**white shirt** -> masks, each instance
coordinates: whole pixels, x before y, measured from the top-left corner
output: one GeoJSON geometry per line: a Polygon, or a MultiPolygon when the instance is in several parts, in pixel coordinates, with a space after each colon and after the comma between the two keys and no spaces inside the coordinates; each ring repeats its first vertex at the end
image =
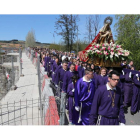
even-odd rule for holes
{"type": "Polygon", "coordinates": [[[63,57],[62,55],[62,61],[66,58],[65,54],[63,57]]]}
{"type": "Polygon", "coordinates": [[[108,84],[109,83],[106,84],[107,90],[117,90],[116,89],[116,87],[115,87],[112,89],[110,87],[108,84]]]}
{"type": "Polygon", "coordinates": [[[71,72],[75,72],[73,71],[69,70],[71,72]]]}
{"type": "Polygon", "coordinates": [[[64,69],[62,69],[65,71],[68,71],[64,69]]]}
{"type": "Polygon", "coordinates": [[[88,81],[84,78],[86,77],[83,77],[83,81],[88,82],[89,82],[93,81],[91,79],[88,81]]]}

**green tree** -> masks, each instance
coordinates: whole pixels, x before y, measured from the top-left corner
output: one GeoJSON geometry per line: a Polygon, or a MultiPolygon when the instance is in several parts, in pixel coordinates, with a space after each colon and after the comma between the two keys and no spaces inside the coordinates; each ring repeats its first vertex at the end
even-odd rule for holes
{"type": "Polygon", "coordinates": [[[30,31],[29,31],[26,37],[25,47],[26,45],[26,47],[30,46],[31,47],[35,47],[36,45],[35,33],[33,29],[30,31]]]}
{"type": "Polygon", "coordinates": [[[134,65],[136,68],[140,68],[140,62],[139,64],[140,58],[140,15],[117,15],[115,16],[117,20],[117,21],[114,27],[115,27],[116,33],[116,43],[122,45],[123,48],[129,50],[131,52],[132,60],[134,61],[134,65]]]}

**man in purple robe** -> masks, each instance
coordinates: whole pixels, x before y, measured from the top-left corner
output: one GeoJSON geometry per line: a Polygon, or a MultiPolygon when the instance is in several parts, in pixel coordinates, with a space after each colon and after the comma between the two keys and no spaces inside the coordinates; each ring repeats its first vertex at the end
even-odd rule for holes
{"type": "Polygon", "coordinates": [[[120,78],[119,77],[119,73],[116,71],[111,71],[108,78],[109,82],[105,85],[102,86],[96,90],[94,98],[92,103],[90,115],[89,120],[89,124],[92,125],[119,125],[120,122],[122,126],[123,124],[124,126],[125,122],[124,110],[123,107],[124,107],[122,98],[122,94],[120,88],[118,87],[117,86],[118,83],[120,78]]]}
{"type": "Polygon", "coordinates": [[[125,73],[122,69],[122,73],[120,73],[120,80],[118,84],[121,90],[123,95],[123,100],[124,98],[124,89],[125,77],[125,73]]]}
{"type": "Polygon", "coordinates": [[[106,84],[105,81],[106,83],[106,79],[107,69],[104,67],[100,69],[100,75],[98,75],[95,79],[95,89],[99,88],[101,86],[106,84]]]}
{"type": "Polygon", "coordinates": [[[69,123],[69,125],[72,125],[73,115],[74,100],[74,97],[75,85],[78,79],[78,76],[74,75],[72,78],[72,83],[69,84],[67,90],[67,100],[66,111],[66,115],[68,119],[69,123]]]}
{"type": "Polygon", "coordinates": [[[47,70],[47,63],[48,55],[47,52],[44,60],[44,66],[46,72],[47,70]]]}
{"type": "Polygon", "coordinates": [[[48,54],[45,60],[45,71],[47,71],[48,73],[49,61],[51,60],[51,56],[49,55],[48,54]]]}
{"type": "Polygon", "coordinates": [[[64,76],[62,89],[64,93],[65,92],[66,94],[68,85],[69,84],[72,82],[71,78],[73,75],[77,75],[78,77],[78,73],[79,72],[75,71],[75,64],[72,63],[70,66],[70,70],[66,72],[64,76]]]}
{"type": "Polygon", "coordinates": [[[70,62],[68,62],[68,68],[69,70],[70,66],[73,62],[73,58],[70,58],[70,62]]]}
{"type": "Polygon", "coordinates": [[[131,106],[131,102],[133,93],[133,83],[132,85],[133,81],[132,76],[132,72],[128,72],[130,73],[126,73],[125,75],[124,90],[124,105],[125,113],[127,113],[128,106],[129,108],[131,106]]]}
{"type": "Polygon", "coordinates": [[[56,71],[59,65],[59,59],[57,57],[53,63],[52,68],[52,78],[53,84],[55,81],[56,75],[56,71]]]}
{"type": "Polygon", "coordinates": [[[51,67],[50,62],[51,64],[51,56],[50,54],[47,60],[47,73],[48,77],[50,77],[50,73],[51,67]]]}
{"type": "Polygon", "coordinates": [[[93,72],[92,69],[86,69],[85,71],[85,75],[77,81],[76,85],[75,86],[74,101],[75,99],[75,109],[73,111],[73,123],[76,125],[88,125],[89,123],[89,115],[91,107],[91,106],[93,99],[95,91],[95,84],[93,80],[92,81],[93,76],[93,72]]]}
{"type": "Polygon", "coordinates": [[[109,83],[108,79],[109,73],[114,70],[111,68],[108,70],[108,74],[105,78],[105,85],[108,81],[109,83]]]}
{"type": "Polygon", "coordinates": [[[62,64],[61,68],[62,66],[62,68],[57,69],[56,73],[55,82],[55,86],[58,87],[59,86],[62,92],[63,81],[64,77],[64,76],[67,71],[67,65],[68,65],[67,61],[63,61],[62,64]]]}
{"type": "Polygon", "coordinates": [[[54,61],[55,63],[56,56],[51,55],[53,56],[52,57],[50,61],[50,72],[49,73],[50,77],[52,77],[53,65],[54,61]]]}
{"type": "Polygon", "coordinates": [[[83,61],[82,66],[78,66],[78,77],[81,78],[85,75],[85,70],[86,68],[84,66],[85,63],[83,61]]]}
{"type": "Polygon", "coordinates": [[[99,74],[100,70],[99,66],[95,66],[94,71],[94,75],[93,79],[95,80],[99,74]]]}
{"type": "Polygon", "coordinates": [[[131,105],[131,114],[133,115],[137,113],[138,111],[139,113],[140,107],[140,86],[139,75],[137,74],[133,76],[133,82],[134,80],[133,89],[133,93],[131,105]]]}

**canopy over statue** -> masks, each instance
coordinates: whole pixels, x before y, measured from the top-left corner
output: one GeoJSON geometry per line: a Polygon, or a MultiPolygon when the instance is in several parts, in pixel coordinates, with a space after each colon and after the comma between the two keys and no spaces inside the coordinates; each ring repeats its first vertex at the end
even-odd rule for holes
{"type": "Polygon", "coordinates": [[[129,53],[129,51],[127,50],[123,50],[121,46],[121,45],[114,44],[113,36],[111,30],[110,25],[111,25],[113,20],[112,17],[107,17],[104,21],[104,26],[102,27],[97,35],[94,39],[84,50],[79,52],[78,54],[81,61],[92,63],[96,65],[103,66],[109,66],[111,65],[115,67],[115,66],[120,67],[120,62],[128,57],[129,53]],[[93,61],[91,59],[92,57],[93,61]]]}

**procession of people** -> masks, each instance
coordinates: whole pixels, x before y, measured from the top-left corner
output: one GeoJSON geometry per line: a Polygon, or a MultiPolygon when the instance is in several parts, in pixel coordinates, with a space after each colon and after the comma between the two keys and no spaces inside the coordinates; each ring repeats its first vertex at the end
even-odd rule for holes
{"type": "MultiPolygon", "coordinates": [[[[48,76],[51,80],[51,82],[57,90],[58,87],[61,92],[67,93],[66,100],[66,115],[70,126],[71,125],[125,125],[126,123],[125,119],[125,115],[128,111],[128,107],[130,107],[131,113],[133,115],[140,111],[140,99],[139,95],[140,87],[139,74],[134,74],[138,72],[133,65],[133,61],[127,62],[126,60],[122,61],[121,66],[122,70],[120,73],[112,68],[108,69],[104,67],[95,66],[94,64],[88,64],[90,63],[80,61],[79,57],[74,53],[69,52],[65,52],[43,48],[28,48],[29,51],[33,50],[35,57],[37,53],[40,54],[40,63],[42,63],[48,76]],[[131,71],[136,71],[134,73],[131,71]]],[[[58,96],[54,89],[54,96],[58,96]]]]}

